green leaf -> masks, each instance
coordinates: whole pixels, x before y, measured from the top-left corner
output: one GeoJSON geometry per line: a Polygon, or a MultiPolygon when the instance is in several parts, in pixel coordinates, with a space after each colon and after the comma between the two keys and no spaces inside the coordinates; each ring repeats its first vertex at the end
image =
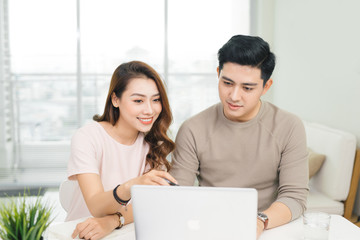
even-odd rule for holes
{"type": "Polygon", "coordinates": [[[29,201],[30,199],[25,190],[23,196],[20,195],[16,198],[12,197],[8,197],[9,202],[0,204],[0,237],[4,240],[36,240],[41,239],[42,234],[47,228],[54,219],[50,219],[51,213],[54,207],[49,205],[46,201],[46,203],[42,202],[38,194],[35,202],[33,201],[29,201]]]}

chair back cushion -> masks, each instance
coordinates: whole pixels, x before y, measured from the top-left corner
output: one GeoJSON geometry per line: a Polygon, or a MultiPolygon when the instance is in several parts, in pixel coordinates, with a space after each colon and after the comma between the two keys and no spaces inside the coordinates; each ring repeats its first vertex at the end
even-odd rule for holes
{"type": "Polygon", "coordinates": [[[325,126],[320,124],[304,122],[307,138],[307,144],[309,148],[318,153],[326,155],[326,158],[319,172],[310,179],[310,191],[313,188],[334,200],[343,201],[347,198],[349,191],[353,167],[356,148],[356,137],[352,134],[325,126]]]}
{"type": "Polygon", "coordinates": [[[309,163],[309,179],[313,177],[320,169],[323,164],[324,160],[325,162],[326,156],[322,154],[320,154],[315,152],[309,148],[308,149],[309,155],[308,159],[309,163]]]}

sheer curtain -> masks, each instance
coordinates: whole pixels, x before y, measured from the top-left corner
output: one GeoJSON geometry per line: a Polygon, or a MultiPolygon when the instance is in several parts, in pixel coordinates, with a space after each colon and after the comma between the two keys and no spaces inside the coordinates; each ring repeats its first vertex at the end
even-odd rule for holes
{"type": "Polygon", "coordinates": [[[66,177],[66,165],[69,155],[71,137],[76,129],[92,119],[93,114],[102,113],[111,74],[118,65],[126,61],[139,60],[146,62],[155,68],[161,75],[167,87],[174,118],[171,133],[174,139],[178,128],[184,120],[218,101],[216,69],[217,65],[216,52],[233,34],[249,34],[250,0],[214,0],[210,1],[174,0],[76,0],[0,0],[1,7],[0,28],[0,108],[1,112],[0,129],[0,186],[56,186],[66,177]]]}

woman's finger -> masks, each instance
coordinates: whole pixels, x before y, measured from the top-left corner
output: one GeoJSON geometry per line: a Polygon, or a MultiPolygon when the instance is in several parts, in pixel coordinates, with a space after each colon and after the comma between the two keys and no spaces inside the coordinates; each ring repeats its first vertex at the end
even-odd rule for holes
{"type": "Polygon", "coordinates": [[[150,180],[152,180],[152,184],[150,185],[161,185],[168,186],[169,184],[165,179],[164,177],[155,176],[150,180]]]}
{"type": "Polygon", "coordinates": [[[80,233],[87,227],[89,223],[88,218],[87,220],[81,223],[79,223],[77,224],[75,229],[72,235],[72,238],[77,238],[75,237],[79,235],[79,239],[80,237],[80,233]]]}
{"type": "Polygon", "coordinates": [[[91,232],[93,231],[89,231],[84,237],[85,239],[89,239],[93,240],[93,239],[96,234],[96,233],[91,232]]]}
{"type": "MultiPolygon", "coordinates": [[[[164,179],[164,178],[172,182],[177,184],[177,183],[176,179],[171,176],[168,172],[164,171],[158,171],[154,172],[155,175],[164,179]]],[[[164,183],[164,181],[159,182],[160,185],[171,185],[165,180],[166,183],[164,183]]]]}
{"type": "Polygon", "coordinates": [[[91,240],[97,240],[101,239],[102,235],[101,237],[100,233],[98,233],[94,234],[91,238],[91,240]]]}
{"type": "Polygon", "coordinates": [[[167,172],[162,173],[164,174],[164,177],[172,182],[177,184],[178,183],[176,179],[167,172]]]}
{"type": "Polygon", "coordinates": [[[93,219],[92,221],[93,218],[91,218],[86,221],[87,224],[85,228],[83,228],[83,230],[79,232],[79,238],[83,238],[88,239],[87,237],[90,232],[93,232],[90,234],[94,234],[94,227],[92,223],[93,219]]]}

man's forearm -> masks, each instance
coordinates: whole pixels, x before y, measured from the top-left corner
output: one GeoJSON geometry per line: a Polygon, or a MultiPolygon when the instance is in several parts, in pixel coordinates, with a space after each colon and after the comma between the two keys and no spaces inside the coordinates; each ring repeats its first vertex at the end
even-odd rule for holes
{"type": "Polygon", "coordinates": [[[290,222],[292,216],[291,213],[290,209],[283,203],[279,202],[274,202],[269,208],[264,211],[263,212],[267,215],[269,220],[268,223],[267,229],[268,229],[280,226],[290,222]]]}

